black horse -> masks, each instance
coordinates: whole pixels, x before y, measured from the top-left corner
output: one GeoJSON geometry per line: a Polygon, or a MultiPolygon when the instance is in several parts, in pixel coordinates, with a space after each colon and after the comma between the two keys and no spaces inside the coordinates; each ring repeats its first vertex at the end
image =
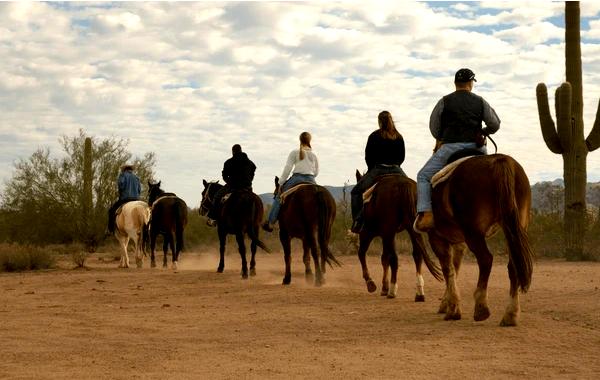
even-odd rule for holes
{"type": "Polygon", "coordinates": [[[148,204],[151,206],[151,216],[149,230],[151,258],[151,267],[156,267],[155,258],[155,249],[156,239],[159,234],[163,235],[163,267],[167,267],[167,254],[169,246],[171,247],[173,269],[177,269],[178,256],[184,247],[184,230],[187,224],[187,204],[173,193],[167,193],[160,189],[161,182],[154,184],[148,182],[149,190],[148,204]]]}
{"type": "MultiPolygon", "coordinates": [[[[250,276],[256,275],[255,264],[255,257],[258,246],[267,252],[270,252],[264,243],[259,240],[259,230],[260,224],[263,214],[263,205],[261,200],[257,195],[250,191],[246,190],[236,190],[231,193],[226,201],[221,205],[217,205],[220,209],[217,220],[217,229],[220,245],[220,260],[217,272],[222,273],[224,269],[224,256],[227,234],[235,235],[242,262],[242,278],[248,279],[248,267],[246,257],[246,247],[244,239],[246,234],[251,240],[251,249],[250,276]]],[[[202,199],[199,212],[204,217],[213,206],[214,199],[216,192],[224,186],[216,182],[208,182],[203,180],[204,188],[202,192],[202,199]]]]}

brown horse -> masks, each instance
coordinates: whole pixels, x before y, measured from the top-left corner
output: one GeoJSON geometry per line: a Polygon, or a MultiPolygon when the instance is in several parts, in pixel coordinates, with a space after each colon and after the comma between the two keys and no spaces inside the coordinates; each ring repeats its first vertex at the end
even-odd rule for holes
{"type": "Polygon", "coordinates": [[[519,291],[526,292],[530,286],[533,267],[533,254],[528,241],[527,229],[529,221],[531,198],[529,181],[523,169],[512,157],[501,154],[494,154],[469,158],[458,165],[450,177],[433,188],[432,199],[435,227],[428,232],[429,241],[441,264],[446,283],[446,290],[438,312],[445,313],[445,320],[457,320],[461,318],[460,299],[456,280],[465,245],[473,252],[476,257],[479,269],[479,276],[476,290],[474,294],[475,301],[474,320],[479,321],[487,319],[490,313],[487,303],[487,285],[492,266],[493,258],[485,240],[501,228],[507,241],[508,255],[508,271],[510,282],[510,301],[500,324],[504,326],[516,326],[520,310],[519,291]]]}
{"type": "Polygon", "coordinates": [[[163,268],[167,268],[167,256],[169,245],[172,253],[172,263],[173,269],[177,269],[179,255],[184,248],[184,230],[188,222],[187,211],[187,204],[173,193],[164,192],[160,187],[161,182],[153,184],[148,181],[148,203],[151,208],[151,214],[149,230],[151,261],[151,268],[156,267],[155,258],[155,251],[156,239],[159,234],[163,236],[163,268]]]}
{"type": "MultiPolygon", "coordinates": [[[[431,260],[426,250],[422,236],[413,230],[412,226],[414,222],[416,211],[416,183],[411,179],[402,175],[394,175],[381,176],[369,202],[364,205],[363,215],[364,221],[363,227],[359,235],[359,246],[358,255],[362,268],[363,276],[369,292],[375,292],[377,288],[369,273],[366,260],[366,253],[372,240],[378,236],[382,239],[383,249],[381,260],[383,268],[383,275],[381,295],[390,298],[396,298],[397,285],[398,258],[395,247],[395,234],[406,229],[412,242],[412,255],[414,259],[416,270],[416,289],[415,302],[421,302],[425,301],[423,278],[421,272],[421,266],[424,259],[428,269],[437,280],[441,281],[442,277],[439,269],[431,260]],[[391,288],[388,278],[388,272],[391,268],[391,288]]],[[[363,177],[357,169],[356,174],[357,182],[363,177]]]]}
{"type": "MultiPolygon", "coordinates": [[[[281,206],[278,217],[280,230],[279,235],[284,252],[285,270],[283,284],[288,286],[291,282],[291,238],[301,238],[304,255],[303,259],[305,266],[305,277],[308,282],[312,277],[310,262],[309,250],[313,258],[316,275],[314,286],[320,286],[325,283],[326,264],[332,266],[332,262],[339,266],[341,266],[330,251],[328,246],[331,235],[331,231],[336,213],[336,204],[334,198],[326,188],[313,184],[303,184],[285,198],[281,206]],[[317,246],[320,252],[320,264],[317,250],[317,246]]],[[[279,190],[279,178],[275,176],[275,195],[279,190]]]]}

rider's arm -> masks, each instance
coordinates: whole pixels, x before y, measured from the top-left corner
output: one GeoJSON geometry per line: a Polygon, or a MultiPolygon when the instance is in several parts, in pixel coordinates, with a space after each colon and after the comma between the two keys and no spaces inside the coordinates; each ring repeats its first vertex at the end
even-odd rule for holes
{"type": "Polygon", "coordinates": [[[483,98],[483,120],[486,126],[483,130],[483,134],[487,135],[495,133],[499,129],[500,125],[500,120],[495,111],[483,98]]]}
{"type": "Polygon", "coordinates": [[[297,150],[293,150],[289,155],[287,161],[280,178],[280,183],[282,184],[287,180],[294,165],[296,161],[296,156],[299,152],[297,150]]]}
{"type": "Polygon", "coordinates": [[[442,113],[444,109],[444,100],[443,98],[438,101],[431,114],[429,126],[432,136],[437,139],[441,139],[441,119],[442,113]]]}

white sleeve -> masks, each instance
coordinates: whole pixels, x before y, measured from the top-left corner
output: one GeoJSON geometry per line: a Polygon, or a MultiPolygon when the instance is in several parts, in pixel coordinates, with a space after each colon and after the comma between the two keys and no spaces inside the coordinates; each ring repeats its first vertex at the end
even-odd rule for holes
{"type": "Polygon", "coordinates": [[[319,172],[319,166],[318,159],[316,155],[314,155],[315,159],[315,166],[314,175],[316,178],[319,172]]]}
{"type": "Polygon", "coordinates": [[[296,160],[296,152],[294,149],[289,155],[287,161],[280,178],[280,184],[283,184],[288,178],[293,167],[294,167],[296,160]]]}

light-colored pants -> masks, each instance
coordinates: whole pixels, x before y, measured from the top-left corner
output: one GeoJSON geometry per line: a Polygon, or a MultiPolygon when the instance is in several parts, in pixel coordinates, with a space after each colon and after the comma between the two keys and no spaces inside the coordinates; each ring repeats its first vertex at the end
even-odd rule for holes
{"type": "Polygon", "coordinates": [[[476,149],[487,155],[487,150],[485,146],[478,148],[475,143],[446,143],[441,146],[431,157],[417,175],[417,190],[418,194],[417,207],[417,212],[432,211],[431,198],[431,178],[444,167],[449,157],[456,152],[465,149],[476,149]]]}

